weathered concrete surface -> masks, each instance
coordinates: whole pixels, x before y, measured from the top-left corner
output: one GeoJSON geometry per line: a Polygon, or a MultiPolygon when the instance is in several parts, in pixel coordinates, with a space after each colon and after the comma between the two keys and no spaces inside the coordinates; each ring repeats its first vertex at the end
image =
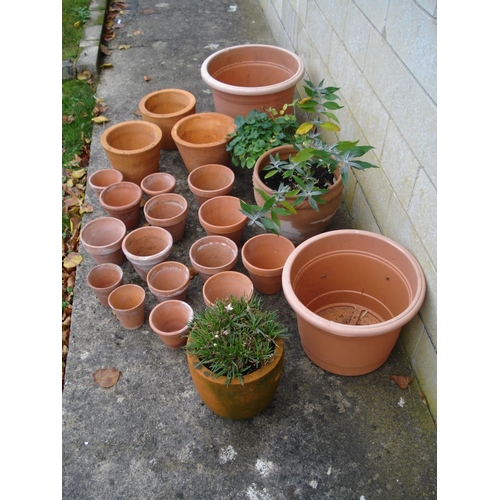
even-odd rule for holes
{"type": "MultiPolygon", "coordinates": [[[[78,269],[63,404],[63,498],[70,500],[99,499],[317,499],[421,499],[437,497],[435,425],[420,396],[415,382],[405,392],[389,379],[392,374],[411,375],[410,364],[398,344],[385,365],[373,373],[359,377],[341,377],[325,372],[310,361],[301,348],[295,318],[282,293],[264,298],[265,307],[277,309],[291,336],[285,343],[285,365],[280,385],[271,406],[251,421],[235,422],[221,419],[203,405],[191,381],[184,352],[168,350],[146,323],[137,331],[125,331],[110,311],[102,306],[85,284],[85,276],[95,264],[82,247],[84,260],[78,269]],[[114,366],[123,373],[115,387],[106,390],[93,383],[92,375],[97,369],[114,366]]],[[[203,59],[218,49],[244,43],[274,43],[257,1],[187,0],[158,3],[132,0],[122,17],[123,27],[108,47],[114,52],[103,60],[114,66],[102,72],[97,94],[108,106],[109,124],[140,118],[134,114],[142,97],[153,90],[176,87],[188,90],[197,97],[197,112],[214,111],[212,96],[199,75],[203,59]],[[131,45],[129,50],[118,50],[119,45],[131,45]]],[[[177,179],[176,191],[186,197],[190,205],[185,237],[174,246],[170,259],[189,264],[188,248],[205,233],[197,219],[197,205],[187,186],[187,171],[177,151],[162,152],[160,170],[172,173],[177,179]]],[[[94,127],[89,173],[110,167],[99,141],[103,126],[94,127]]],[[[236,168],[235,195],[252,202],[251,173],[236,168]]],[[[203,309],[202,282],[197,275],[190,283],[187,300],[195,310],[203,309]]],[[[147,315],[156,301],[128,262],[123,265],[125,283],[138,283],[147,290],[147,315]]],[[[351,221],[342,205],[328,229],[350,228],[351,221]]],[[[86,199],[95,209],[83,222],[106,215],[89,188],[86,199]]],[[[254,228],[246,228],[245,240],[257,232],[254,228]]],[[[246,273],[240,261],[235,269],[246,273]]]]}

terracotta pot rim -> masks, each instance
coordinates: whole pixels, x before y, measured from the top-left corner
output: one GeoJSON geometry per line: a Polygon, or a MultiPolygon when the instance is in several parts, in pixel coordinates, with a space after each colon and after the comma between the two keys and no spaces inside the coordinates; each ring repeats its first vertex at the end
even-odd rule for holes
{"type": "Polygon", "coordinates": [[[265,233],[263,234],[259,234],[252,237],[246,241],[241,250],[241,255],[243,264],[246,269],[250,272],[258,276],[277,276],[282,274],[283,269],[284,265],[279,267],[273,268],[260,268],[251,263],[247,258],[246,253],[251,245],[258,239],[269,239],[282,238],[291,249],[289,256],[295,248],[295,245],[287,238],[281,235],[277,235],[269,233],[265,233]]]}
{"type": "Polygon", "coordinates": [[[127,230],[124,222],[117,218],[113,217],[100,217],[90,221],[81,229],[80,234],[80,239],[84,246],[93,249],[101,249],[116,245],[122,241],[126,235],[127,230]],[[103,245],[94,245],[85,241],[85,235],[89,227],[98,225],[105,223],[103,222],[115,224],[120,227],[122,235],[117,239],[107,244],[103,245]]]}
{"type": "Polygon", "coordinates": [[[188,328],[187,324],[179,330],[171,331],[167,331],[161,330],[155,325],[154,321],[156,313],[162,309],[168,309],[176,306],[183,307],[188,313],[189,318],[187,322],[191,321],[194,316],[194,312],[191,306],[187,302],[180,300],[175,299],[171,300],[158,303],[152,310],[149,316],[149,323],[151,327],[158,335],[172,336],[177,336],[185,332],[187,333],[188,328]]]}
{"type": "Polygon", "coordinates": [[[108,186],[102,191],[99,199],[101,204],[105,210],[110,210],[116,212],[127,211],[140,203],[142,196],[142,191],[140,187],[136,183],[129,181],[122,181],[115,183],[108,186]],[[122,205],[111,205],[105,201],[106,196],[113,191],[121,188],[126,189],[129,191],[132,191],[136,193],[136,198],[132,202],[122,205]]]}
{"type": "Polygon", "coordinates": [[[146,293],[143,287],[138,285],[128,283],[130,284],[124,284],[120,286],[111,292],[108,299],[110,307],[114,310],[119,311],[131,311],[141,305],[145,298],[146,293]],[[135,290],[139,293],[142,298],[137,304],[130,308],[126,309],[122,309],[115,307],[111,305],[113,295],[117,295],[125,290],[125,289],[130,290],[135,290]]]}
{"type": "Polygon", "coordinates": [[[105,130],[104,131],[101,136],[101,144],[104,149],[113,153],[123,155],[123,154],[130,155],[139,154],[153,149],[159,145],[163,134],[161,129],[158,125],[142,120],[130,120],[115,124],[105,130]],[[132,126],[139,127],[144,127],[154,132],[154,138],[151,143],[141,148],[132,150],[122,150],[111,146],[108,142],[108,135],[119,128],[130,127],[132,126]]]}
{"type": "Polygon", "coordinates": [[[165,292],[169,292],[174,293],[182,291],[188,287],[190,279],[190,273],[188,268],[183,264],[179,262],[175,261],[169,261],[167,262],[163,262],[156,265],[148,271],[146,281],[148,286],[153,293],[164,294],[165,292]],[[158,288],[153,285],[152,282],[154,275],[159,272],[165,268],[176,268],[181,270],[184,274],[185,278],[184,283],[180,286],[175,288],[163,289],[158,288]]]}
{"type": "Polygon", "coordinates": [[[122,242],[122,249],[127,258],[132,262],[138,263],[142,262],[146,263],[150,262],[154,258],[170,253],[173,245],[173,239],[171,234],[164,228],[157,226],[144,226],[135,229],[125,236],[122,242]],[[155,231],[160,237],[166,241],[166,247],[155,254],[144,256],[133,254],[127,249],[127,244],[134,238],[147,231],[155,231]]]}
{"type": "Polygon", "coordinates": [[[152,117],[159,118],[174,118],[183,114],[189,109],[195,106],[196,102],[195,96],[191,93],[183,89],[172,88],[168,89],[162,89],[148,94],[141,99],[139,103],[139,109],[142,114],[146,114],[152,117]],[[181,110],[171,113],[155,113],[147,109],[146,105],[148,101],[154,97],[158,96],[164,94],[176,94],[185,96],[188,100],[187,104],[181,110]]]}

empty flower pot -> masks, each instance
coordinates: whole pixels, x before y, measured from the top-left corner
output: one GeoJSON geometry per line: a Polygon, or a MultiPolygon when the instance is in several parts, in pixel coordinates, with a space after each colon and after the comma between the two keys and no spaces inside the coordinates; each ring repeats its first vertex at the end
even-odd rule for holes
{"type": "Polygon", "coordinates": [[[291,241],[282,236],[278,236],[274,234],[267,233],[257,235],[249,239],[242,247],[242,261],[244,266],[247,270],[256,290],[264,294],[272,294],[276,293],[282,289],[282,274],[283,268],[287,259],[295,247],[291,241]]]}
{"type": "Polygon", "coordinates": [[[224,165],[214,164],[209,164],[198,167],[189,173],[188,178],[188,186],[190,190],[194,195],[197,201],[200,206],[209,199],[218,196],[229,195],[233,188],[235,180],[234,172],[228,167],[224,165]]]}
{"type": "Polygon", "coordinates": [[[171,131],[176,122],[188,115],[194,114],[196,109],[196,100],[193,94],[187,91],[180,89],[163,89],[146,95],[139,103],[139,109],[143,119],[160,127],[162,134],[162,138],[160,142],[161,149],[168,150],[176,149],[176,145],[171,135],[171,131]]]}
{"type": "Polygon", "coordinates": [[[105,130],[101,136],[101,144],[113,168],[121,172],[125,181],[133,182],[139,186],[143,178],[150,174],[158,171],[160,156],[160,142],[162,138],[162,131],[156,124],[140,120],[133,120],[119,123],[112,126],[105,130]]]}
{"type": "Polygon", "coordinates": [[[181,263],[173,261],[159,263],[151,269],[147,275],[147,280],[148,288],[156,298],[158,302],[163,302],[169,300],[185,300],[190,279],[190,273],[188,268],[181,263]]]}
{"type": "Polygon", "coordinates": [[[80,241],[85,249],[97,264],[110,263],[121,265],[125,260],[125,256],[122,250],[122,243],[125,237],[127,229],[123,221],[112,217],[101,217],[88,222],[82,229],[80,233],[80,241]]]}
{"type": "Polygon", "coordinates": [[[143,324],[145,319],[145,290],[140,286],[133,284],[126,284],[120,286],[111,292],[108,298],[109,305],[124,328],[128,330],[132,330],[140,328],[143,324]]]}
{"type": "Polygon", "coordinates": [[[103,190],[110,185],[119,182],[123,181],[123,174],[117,170],[111,169],[103,169],[95,172],[88,178],[88,183],[95,193],[98,199],[103,190]]]}
{"type": "Polygon", "coordinates": [[[142,191],[138,185],[132,182],[122,181],[111,185],[105,188],[102,192],[99,199],[102,206],[109,215],[123,221],[127,229],[130,230],[138,226],[140,218],[140,205],[142,197],[142,191]]]}
{"type": "Polygon", "coordinates": [[[232,117],[219,113],[207,112],[205,113],[199,113],[187,116],[178,121],[174,126],[172,130],[172,135],[186,167],[189,172],[200,166],[208,164],[222,164],[227,166],[231,163],[229,152],[225,149],[229,141],[228,135],[235,130],[236,126],[232,117]]]}
{"type": "Polygon", "coordinates": [[[220,272],[231,270],[236,264],[238,257],[238,247],[234,241],[224,236],[214,235],[210,235],[197,240],[190,248],[189,255],[191,263],[204,282],[211,276],[220,272]]]}
{"type": "Polygon", "coordinates": [[[102,304],[104,307],[109,307],[108,297],[112,291],[123,284],[123,272],[120,266],[112,263],[103,263],[105,264],[100,264],[90,270],[86,279],[88,285],[102,304]]]}
{"type": "Polygon", "coordinates": [[[163,302],[154,307],[149,316],[149,323],[152,330],[157,334],[167,347],[174,349],[178,349],[185,345],[187,341],[188,326],[187,325],[192,319],[194,315],[191,306],[185,302],[178,300],[171,300],[166,302],[163,302]]]}
{"type": "Polygon", "coordinates": [[[126,257],[143,280],[147,281],[147,273],[156,265],[166,260],[171,252],[173,241],[171,234],[166,230],[160,227],[152,226],[147,226],[138,228],[130,232],[124,239],[122,243],[122,248],[126,257]]]}
{"type": "Polygon", "coordinates": [[[214,305],[217,300],[228,300],[231,296],[236,297],[246,297],[248,301],[253,296],[254,288],[252,282],[249,277],[241,273],[233,271],[223,271],[208,278],[203,285],[203,295],[204,301],[207,306],[214,305]]]}
{"type": "Polygon", "coordinates": [[[210,199],[201,205],[198,211],[199,222],[205,230],[208,235],[221,235],[232,239],[238,246],[240,242],[246,225],[249,219],[240,211],[240,202],[239,198],[231,196],[219,196],[210,199]]]}
{"type": "Polygon", "coordinates": [[[188,213],[188,207],[187,200],[181,195],[173,193],[165,193],[154,197],[147,201],[144,207],[144,214],[147,221],[153,226],[159,226],[169,231],[172,236],[173,242],[177,242],[183,237],[185,228],[186,220],[188,213]]]}
{"type": "Polygon", "coordinates": [[[149,198],[161,194],[169,193],[174,191],[176,184],[176,180],[174,176],[170,174],[163,172],[156,172],[145,177],[141,182],[141,188],[144,194],[149,198]]]}

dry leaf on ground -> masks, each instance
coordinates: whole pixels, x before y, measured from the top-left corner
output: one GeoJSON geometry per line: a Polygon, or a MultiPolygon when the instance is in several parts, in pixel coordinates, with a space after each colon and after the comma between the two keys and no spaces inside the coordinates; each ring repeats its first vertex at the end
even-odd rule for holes
{"type": "Polygon", "coordinates": [[[120,371],[113,367],[107,367],[109,368],[100,369],[96,371],[93,375],[94,381],[104,388],[109,388],[114,386],[117,382],[121,374],[120,371]]]}
{"type": "Polygon", "coordinates": [[[391,380],[395,381],[399,388],[404,389],[402,390],[407,389],[409,385],[412,381],[412,377],[406,376],[395,375],[391,375],[390,378],[391,380]]]}

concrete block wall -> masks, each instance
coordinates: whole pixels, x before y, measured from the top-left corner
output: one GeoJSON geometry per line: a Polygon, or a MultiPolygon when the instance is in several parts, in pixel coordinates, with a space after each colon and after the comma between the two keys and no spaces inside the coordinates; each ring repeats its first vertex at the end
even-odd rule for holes
{"type": "Polygon", "coordinates": [[[436,0],[258,0],[279,46],[295,51],[304,60],[307,78],[317,83],[324,78],[325,84],[339,87],[344,108],[337,113],[342,130],[334,140],[360,140],[360,144],[369,144],[376,148],[365,155],[366,160],[379,165],[380,169],[353,172],[345,191],[345,202],[354,219],[355,227],[380,233],[402,244],[417,258],[426,276],[427,296],[419,315],[403,329],[400,338],[404,344],[433,416],[437,419],[437,228],[436,93],[436,50],[437,28],[436,0]]]}

